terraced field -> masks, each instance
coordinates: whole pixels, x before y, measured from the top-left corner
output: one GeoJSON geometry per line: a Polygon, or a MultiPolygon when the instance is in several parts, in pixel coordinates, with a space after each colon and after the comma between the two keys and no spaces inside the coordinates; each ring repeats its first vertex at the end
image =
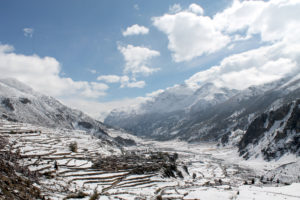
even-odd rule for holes
{"type": "Polygon", "coordinates": [[[87,199],[96,192],[103,197],[116,198],[119,196],[138,196],[145,197],[152,194],[144,194],[141,188],[150,188],[167,181],[156,174],[150,173],[138,175],[134,175],[128,170],[122,170],[114,169],[108,170],[96,169],[92,167],[93,163],[101,157],[120,156],[123,152],[118,148],[113,146],[83,132],[64,130],[53,130],[20,123],[13,123],[5,121],[0,121],[0,131],[1,135],[9,139],[10,144],[6,146],[10,148],[15,152],[19,152],[21,157],[21,165],[28,166],[32,172],[36,172],[40,174],[40,182],[38,186],[46,197],[53,199],[73,198],[81,196],[87,195],[87,199]],[[128,188],[135,188],[136,192],[126,192],[128,188]],[[71,144],[76,144],[76,151],[71,149],[71,144]]]}
{"type": "MultiPolygon", "coordinates": [[[[52,199],[155,199],[206,199],[207,195],[212,199],[237,199],[250,190],[241,189],[245,184],[257,187],[262,187],[264,181],[252,171],[235,164],[226,164],[223,160],[212,157],[209,147],[203,152],[176,147],[181,143],[171,145],[167,149],[165,144],[151,141],[146,141],[135,146],[121,149],[108,142],[79,131],[61,130],[56,130],[19,123],[0,121],[0,134],[8,139],[10,144],[5,147],[20,154],[20,164],[28,167],[33,172],[37,172],[40,177],[37,186],[45,197],[52,199]],[[170,159],[166,155],[175,155],[174,152],[179,155],[175,166],[166,164],[165,160],[170,159]],[[158,154],[164,159],[156,159],[158,154]]],[[[266,182],[270,185],[275,183],[266,182]]]]}

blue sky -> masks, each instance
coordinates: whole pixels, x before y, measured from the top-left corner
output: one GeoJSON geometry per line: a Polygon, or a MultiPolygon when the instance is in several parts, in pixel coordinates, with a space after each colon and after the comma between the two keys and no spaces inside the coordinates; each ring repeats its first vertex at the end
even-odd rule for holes
{"type": "MultiPolygon", "coordinates": [[[[228,58],[255,50],[265,47],[272,47],[285,39],[285,35],[275,32],[287,28],[285,24],[295,20],[297,14],[293,14],[298,7],[299,1],[287,1],[286,9],[279,9],[285,17],[275,26],[273,20],[265,21],[270,28],[265,29],[262,23],[251,19],[273,16],[276,10],[284,0],[243,2],[227,0],[210,1],[206,0],[162,0],[145,1],[139,0],[84,0],[32,0],[22,1],[10,0],[0,2],[0,43],[4,56],[13,55],[18,62],[9,66],[4,66],[8,58],[0,59],[1,66],[12,69],[3,72],[0,76],[13,76],[30,85],[37,90],[55,96],[67,104],[90,112],[83,104],[89,101],[95,103],[125,102],[134,103],[128,100],[146,96],[152,92],[179,84],[205,82],[202,76],[209,77],[211,66],[219,66],[225,72],[212,72],[218,77],[228,72],[227,68],[222,66],[222,62],[228,58]],[[48,76],[43,79],[34,81],[32,76],[25,77],[28,67],[42,65],[40,72],[34,76],[42,76],[50,71],[48,76]],[[124,36],[126,28],[136,25],[147,29],[146,33],[129,34],[124,36]],[[113,82],[105,79],[106,75],[120,77],[113,82]],[[16,65],[21,66],[24,61],[23,69],[19,69],[16,65]],[[215,17],[218,13],[221,17],[215,17]],[[245,19],[241,22],[237,19],[245,19]]],[[[260,83],[270,81],[290,73],[293,69],[267,77],[262,77],[260,83]]],[[[234,87],[227,76],[218,82],[223,86],[234,87]]],[[[243,84],[247,86],[257,82],[254,78],[243,84]]],[[[290,59],[281,55],[271,59],[275,62],[281,58],[290,59]]],[[[291,63],[295,60],[280,60],[291,63]]],[[[99,107],[106,104],[92,104],[99,107]]],[[[28,74],[33,74],[29,69],[28,74]]],[[[255,66],[249,66],[248,70],[255,66]]]]}
{"type": "MultiPolygon", "coordinates": [[[[137,88],[121,88],[116,84],[112,84],[107,95],[99,99],[105,101],[127,97],[131,97],[140,96],[158,89],[162,89],[184,81],[187,78],[204,67],[196,64],[184,63],[177,63],[173,62],[167,47],[168,42],[166,36],[153,27],[151,17],[162,15],[168,11],[170,6],[180,2],[181,7],[186,7],[194,1],[176,1],[172,0],[158,1],[144,1],[108,0],[102,1],[94,0],[84,1],[80,0],[52,1],[13,1],[0,1],[0,22],[2,25],[0,32],[0,40],[2,44],[9,44],[14,46],[16,53],[28,55],[35,54],[39,55],[40,57],[49,56],[56,58],[62,65],[62,75],[78,81],[82,80],[89,81],[95,80],[98,75],[114,74],[121,75],[124,62],[122,55],[118,50],[118,43],[149,47],[160,52],[162,54],[151,61],[152,65],[162,69],[158,72],[145,78],[146,85],[143,89],[137,88]],[[121,31],[134,24],[137,24],[149,27],[149,34],[124,37],[121,31]],[[25,27],[33,28],[34,30],[32,37],[25,37],[23,31],[25,27]],[[89,70],[96,70],[97,74],[92,74],[89,70]],[[185,65],[190,65],[190,67],[182,67],[185,65]],[[138,9],[134,8],[137,4],[138,9]]],[[[223,0],[208,4],[209,1],[195,1],[205,8],[207,14],[215,14],[218,9],[228,6],[231,1],[223,0]]],[[[209,60],[207,63],[216,62],[209,60]]]]}

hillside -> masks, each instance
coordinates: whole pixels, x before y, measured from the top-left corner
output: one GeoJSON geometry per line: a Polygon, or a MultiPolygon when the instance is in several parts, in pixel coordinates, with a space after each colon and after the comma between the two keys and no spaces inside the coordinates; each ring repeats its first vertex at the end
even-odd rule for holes
{"type": "MultiPolygon", "coordinates": [[[[0,79],[0,118],[15,122],[21,122],[51,128],[61,129],[78,130],[84,131],[90,134],[111,142],[113,145],[119,145],[135,144],[134,140],[123,140],[122,134],[118,135],[118,139],[116,140],[107,133],[115,130],[111,127],[106,125],[90,117],[81,111],[69,108],[54,98],[49,96],[44,95],[35,91],[31,88],[15,79],[8,78],[6,79],[0,79]]],[[[126,133],[123,131],[125,136],[126,133]]]]}

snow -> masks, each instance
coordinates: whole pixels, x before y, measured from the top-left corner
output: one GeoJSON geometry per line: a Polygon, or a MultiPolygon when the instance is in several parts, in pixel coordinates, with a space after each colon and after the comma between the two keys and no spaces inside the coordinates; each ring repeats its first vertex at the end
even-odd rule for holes
{"type": "Polygon", "coordinates": [[[108,128],[107,132],[109,135],[110,136],[113,138],[117,137],[121,137],[125,139],[129,139],[133,140],[138,143],[142,141],[142,139],[126,132],[126,131],[119,129],[121,130],[115,129],[111,129],[113,128],[109,129],[108,128]]]}
{"type": "MultiPolygon", "coordinates": [[[[31,170],[38,170],[45,172],[53,170],[54,165],[52,160],[46,160],[50,158],[58,158],[58,169],[55,173],[55,178],[50,179],[42,178],[40,182],[56,192],[49,194],[52,199],[62,199],[67,195],[63,192],[65,187],[74,193],[81,190],[91,195],[96,188],[101,194],[100,199],[135,199],[138,197],[142,199],[150,199],[160,194],[163,199],[171,198],[180,199],[266,199],[272,198],[273,199],[299,199],[298,191],[300,184],[294,184],[287,186],[275,183],[263,184],[256,178],[255,185],[243,185],[245,181],[249,181],[250,178],[262,174],[273,172],[279,173],[278,167],[299,160],[294,164],[300,166],[300,159],[291,155],[285,156],[277,161],[268,162],[261,160],[261,158],[245,161],[238,156],[238,153],[234,147],[227,148],[217,148],[215,143],[211,143],[189,144],[185,142],[177,140],[161,142],[149,140],[140,140],[139,147],[130,147],[131,150],[140,149],[155,151],[160,151],[179,154],[178,163],[178,170],[182,171],[184,178],[163,178],[160,173],[140,175],[132,175],[125,171],[112,172],[97,170],[91,168],[91,162],[88,155],[101,156],[107,156],[112,155],[112,147],[108,146],[98,146],[101,140],[81,131],[70,131],[32,126],[24,124],[24,129],[39,130],[40,132],[34,136],[31,134],[16,134],[10,135],[10,140],[19,142],[22,145],[16,145],[20,148],[23,155],[30,155],[47,153],[52,155],[42,156],[38,166],[31,165],[31,170]],[[70,152],[68,144],[74,141],[78,143],[78,152],[70,152]],[[183,165],[187,166],[189,174],[184,171],[183,165]],[[46,149],[55,149],[55,152],[44,150],[46,149]],[[89,180],[99,180],[99,182],[89,182],[89,180]],[[82,151],[83,147],[88,150],[82,151]],[[60,155],[64,153],[68,155],[60,155]]],[[[23,126],[22,124],[0,121],[3,125],[1,130],[14,127],[23,126]]],[[[295,175],[300,172],[288,166],[284,167],[295,175]]],[[[37,157],[30,160],[24,160],[28,164],[37,162],[37,157]]],[[[112,136],[116,136],[121,133],[114,130],[112,136]]],[[[114,149],[116,154],[121,154],[118,149],[114,149]]]]}
{"type": "Polygon", "coordinates": [[[293,183],[292,185],[279,187],[264,187],[246,186],[242,186],[239,188],[239,192],[240,192],[237,199],[240,200],[254,200],[252,199],[259,200],[264,200],[268,199],[277,200],[285,200],[287,199],[291,200],[295,199],[300,199],[300,192],[299,194],[300,188],[300,183],[293,183]]]}
{"type": "MultiPolygon", "coordinates": [[[[104,122],[118,126],[120,121],[121,120],[133,118],[138,117],[137,120],[144,115],[153,114],[157,113],[161,115],[166,113],[170,114],[170,119],[182,119],[176,115],[171,114],[173,112],[182,112],[187,114],[193,111],[206,108],[210,106],[218,103],[223,102],[233,96],[237,92],[226,88],[220,88],[211,83],[206,84],[200,87],[194,88],[186,84],[176,85],[174,87],[168,88],[162,92],[152,97],[138,106],[134,109],[124,110],[115,110],[110,113],[106,118],[104,122]]],[[[165,134],[162,127],[161,132],[158,128],[156,131],[156,135],[165,134]]]]}
{"type": "Polygon", "coordinates": [[[215,188],[204,188],[198,189],[189,193],[184,199],[201,199],[218,200],[222,199],[223,200],[229,200],[233,199],[242,200],[265,200],[269,199],[276,200],[296,199],[300,199],[300,192],[299,194],[300,187],[300,183],[293,183],[292,185],[279,187],[263,187],[251,186],[245,185],[247,186],[241,186],[235,191],[226,190],[222,190],[215,188]]]}
{"type": "MultiPolygon", "coordinates": [[[[95,188],[103,194],[99,199],[134,199],[138,197],[145,200],[160,194],[164,198],[191,199],[299,199],[299,182],[284,187],[285,184],[299,181],[300,167],[300,158],[292,154],[287,154],[275,160],[268,162],[264,160],[259,152],[274,139],[274,132],[282,130],[285,124],[281,126],[290,117],[293,106],[287,116],[282,120],[276,121],[258,144],[248,147],[252,154],[249,160],[245,160],[240,157],[236,145],[246,131],[239,129],[232,131],[229,137],[230,145],[226,147],[217,147],[215,143],[205,143],[191,144],[178,140],[160,142],[149,140],[144,140],[126,133],[120,129],[109,128],[78,111],[67,108],[54,99],[37,93],[23,85],[13,80],[0,80],[0,99],[9,97],[15,109],[11,114],[36,124],[52,126],[57,128],[48,128],[22,123],[14,123],[0,120],[0,133],[8,137],[11,143],[17,142],[13,147],[20,150],[25,165],[29,165],[30,169],[43,173],[48,172],[55,174],[53,178],[48,179],[43,176],[40,183],[55,191],[51,194],[43,191],[54,199],[63,199],[67,194],[63,192],[65,188],[73,192],[80,190],[92,194],[95,188]],[[149,176],[141,175],[131,175],[123,171],[112,172],[92,169],[93,161],[103,156],[121,155],[125,150],[142,151],[158,151],[179,154],[177,169],[183,172],[184,178],[163,178],[161,171],[149,176]],[[137,141],[137,146],[120,148],[111,144],[113,137],[120,137],[137,141]],[[101,139],[90,134],[97,134],[98,128],[110,135],[101,139]],[[78,126],[81,121],[92,124],[93,128],[88,130],[78,126]],[[61,120],[55,121],[51,118],[59,114],[66,118],[71,116],[72,120],[61,120]],[[75,141],[78,146],[78,152],[71,152],[69,145],[75,141]],[[33,103],[26,105],[20,102],[20,97],[28,98],[33,103]],[[9,130],[20,130],[15,134],[10,134],[9,130]],[[58,169],[54,169],[54,160],[59,165],[58,169]],[[252,181],[256,182],[252,185],[243,185],[252,181]],[[183,166],[187,166],[189,173],[185,172],[183,166]],[[65,129],[66,125],[74,130],[65,129]],[[265,179],[273,179],[265,183],[265,179]],[[280,180],[279,185],[276,179],[280,180]]],[[[218,88],[212,85],[207,85],[201,88],[188,88],[185,84],[171,88],[160,94],[139,109],[151,112],[158,110],[168,112],[180,109],[184,110],[190,109],[195,106],[204,106],[228,99],[233,92],[228,95],[226,89],[218,88]],[[227,94],[219,98],[216,94],[227,94]],[[152,105],[156,105],[154,110],[150,110],[152,105]]],[[[276,84],[270,84],[260,88],[250,88],[237,98],[244,98],[261,93],[266,90],[276,86],[276,84]]],[[[276,109],[281,105],[281,99],[270,105],[270,109],[276,109]]],[[[237,118],[244,110],[240,109],[232,114],[229,118],[237,118]]],[[[167,132],[162,128],[160,133],[177,134],[177,130],[167,132]]],[[[248,115],[251,122],[255,116],[254,113],[248,115]]],[[[136,115],[137,111],[132,113],[123,113],[123,115],[136,115]]],[[[4,113],[8,112],[6,108],[0,107],[4,113]]],[[[200,131],[208,127],[203,126],[200,131]]],[[[269,126],[267,121],[265,127],[269,126]]]]}
{"type": "Polygon", "coordinates": [[[220,200],[220,199],[224,200],[228,200],[233,199],[234,196],[235,195],[233,194],[237,192],[220,190],[213,188],[202,188],[199,190],[190,192],[186,197],[185,195],[184,199],[188,200],[189,199],[203,199],[216,200],[220,200]]]}
{"type": "Polygon", "coordinates": [[[300,81],[299,83],[300,77],[300,76],[298,73],[297,75],[293,77],[288,81],[280,87],[279,86],[278,90],[282,90],[283,89],[292,91],[298,89],[300,86],[300,81]]]}

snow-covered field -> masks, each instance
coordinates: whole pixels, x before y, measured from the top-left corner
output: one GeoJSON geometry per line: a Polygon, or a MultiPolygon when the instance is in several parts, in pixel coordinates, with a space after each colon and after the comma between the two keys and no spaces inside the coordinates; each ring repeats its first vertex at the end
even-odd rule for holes
{"type": "MultiPolygon", "coordinates": [[[[294,180],[298,180],[299,168],[299,158],[288,155],[277,161],[266,162],[259,158],[246,161],[240,158],[234,148],[219,148],[214,144],[188,144],[184,142],[177,141],[159,142],[138,140],[137,146],[127,147],[122,150],[84,132],[80,131],[55,130],[24,124],[0,121],[0,134],[8,138],[12,147],[15,151],[19,150],[22,158],[21,162],[32,170],[42,174],[39,186],[44,194],[52,199],[62,199],[69,196],[73,200],[79,191],[89,195],[82,199],[89,199],[97,189],[100,199],[202,199],[265,199],[300,199],[300,183],[287,184],[294,180]],[[93,161],[105,156],[122,155],[123,151],[133,151],[137,150],[146,152],[151,151],[159,151],[173,153],[178,153],[177,169],[182,172],[183,178],[164,178],[161,172],[138,175],[132,174],[125,170],[113,171],[108,171],[92,168],[93,161]],[[77,151],[71,151],[70,144],[77,142],[77,151]]],[[[115,137],[123,133],[111,131],[111,136],[115,137]]],[[[133,139],[129,134],[128,138],[133,139]]]]}

